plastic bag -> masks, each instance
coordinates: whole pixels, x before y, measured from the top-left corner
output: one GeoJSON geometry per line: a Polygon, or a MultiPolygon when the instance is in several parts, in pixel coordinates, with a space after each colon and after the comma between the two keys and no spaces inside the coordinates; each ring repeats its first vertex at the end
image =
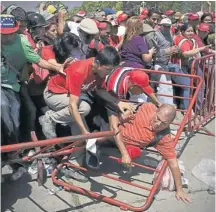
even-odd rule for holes
{"type": "Polygon", "coordinates": [[[215,169],[215,165],[216,165],[214,160],[210,159],[202,159],[199,164],[194,167],[192,171],[193,176],[195,177],[202,182],[206,184],[215,189],[216,188],[215,169]]]}
{"type": "MultiPolygon", "coordinates": [[[[175,190],[175,184],[173,176],[171,171],[169,167],[167,167],[161,181],[160,188],[160,189],[164,190],[173,191],[175,190]]],[[[189,181],[184,177],[185,169],[185,168],[182,161],[178,161],[179,168],[181,173],[182,183],[184,185],[188,185],[189,181]]],[[[156,169],[157,171],[154,173],[153,182],[155,181],[159,173],[158,171],[160,170],[163,164],[164,160],[162,160],[158,165],[156,169]]]]}

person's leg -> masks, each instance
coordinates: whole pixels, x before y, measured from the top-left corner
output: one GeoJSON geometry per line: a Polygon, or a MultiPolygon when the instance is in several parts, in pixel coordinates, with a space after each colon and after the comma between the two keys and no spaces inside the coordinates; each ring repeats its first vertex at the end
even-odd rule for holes
{"type": "MultiPolygon", "coordinates": [[[[71,126],[74,121],[74,118],[72,117],[68,107],[69,103],[69,96],[66,94],[53,94],[49,91],[45,91],[44,93],[44,97],[45,101],[49,108],[53,109],[48,111],[47,111],[44,116],[40,117],[40,122],[42,126],[44,134],[48,138],[56,137],[55,128],[56,123],[65,124],[70,125],[71,126]]],[[[79,113],[80,113],[82,118],[86,116],[90,111],[90,106],[87,102],[83,101],[80,101],[78,108],[79,113]]]]}
{"type": "Polygon", "coordinates": [[[3,122],[4,122],[7,132],[8,137],[10,138],[11,142],[17,143],[18,141],[19,129],[20,121],[19,122],[20,115],[19,117],[20,109],[20,103],[18,94],[13,91],[14,90],[9,89],[1,88],[1,117],[3,122]]]}
{"type": "MultiPolygon", "coordinates": [[[[160,82],[157,88],[157,94],[169,95],[171,97],[167,97],[158,95],[158,98],[160,102],[173,105],[174,104],[173,97],[173,87],[172,85],[162,84],[163,83],[170,83],[170,84],[172,83],[171,78],[171,76],[169,75],[161,74],[160,78],[160,82]]],[[[155,70],[167,70],[168,72],[168,67],[166,66],[155,65],[155,70]]]]}
{"type": "Polygon", "coordinates": [[[36,111],[37,113],[36,107],[33,102],[29,94],[27,85],[24,81],[21,86],[20,93],[21,101],[23,109],[21,112],[22,126],[23,130],[22,128],[23,136],[24,140],[28,140],[31,139],[31,135],[30,137],[31,132],[36,130],[35,124],[36,122],[36,111]]]}

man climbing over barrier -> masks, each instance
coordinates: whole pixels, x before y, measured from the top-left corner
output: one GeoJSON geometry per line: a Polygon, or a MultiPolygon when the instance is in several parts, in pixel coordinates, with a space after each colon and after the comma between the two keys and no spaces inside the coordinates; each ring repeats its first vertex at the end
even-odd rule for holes
{"type": "Polygon", "coordinates": [[[176,116],[176,110],[172,105],[164,104],[158,108],[151,103],[145,103],[140,106],[134,116],[129,115],[125,115],[120,118],[127,121],[123,123],[118,122],[120,119],[114,114],[109,114],[109,121],[111,129],[116,132],[114,139],[121,153],[122,157],[122,163],[123,163],[129,166],[131,165],[131,159],[126,147],[128,145],[132,145],[141,147],[153,146],[167,161],[175,182],[176,190],[176,198],[185,202],[191,202],[191,200],[186,193],[184,193],[182,186],[181,175],[178,164],[175,151],[175,144],[169,132],[169,125],[172,123],[176,116]],[[159,138],[157,142],[156,140],[157,136],[159,138]]]}

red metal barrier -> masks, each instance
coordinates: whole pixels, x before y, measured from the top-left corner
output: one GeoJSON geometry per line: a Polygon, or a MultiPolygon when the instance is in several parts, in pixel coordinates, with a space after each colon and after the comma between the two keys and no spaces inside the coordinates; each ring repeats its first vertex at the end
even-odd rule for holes
{"type": "MultiPolygon", "coordinates": [[[[192,64],[191,70],[191,74],[198,75],[202,77],[204,83],[203,84],[201,89],[202,93],[202,104],[200,105],[200,109],[197,107],[194,108],[194,116],[192,126],[193,130],[202,130],[206,132],[208,134],[215,137],[215,133],[211,132],[203,126],[208,122],[208,121],[215,117],[215,106],[216,108],[215,101],[215,55],[213,54],[209,55],[195,59],[192,64]],[[202,71],[202,73],[200,73],[200,68],[202,71]]],[[[198,105],[198,100],[196,100],[196,105],[198,105]]],[[[191,82],[191,86],[193,84],[192,80],[191,82]]],[[[190,94],[193,95],[193,93],[190,94]]]]}
{"type": "MultiPolygon", "coordinates": [[[[1,152],[17,151],[21,149],[26,149],[36,147],[45,147],[36,153],[36,154],[30,157],[25,157],[19,160],[26,161],[30,161],[34,160],[38,158],[55,156],[62,155],[68,155],[74,152],[83,147],[84,141],[91,138],[100,138],[101,141],[105,137],[111,137],[115,134],[112,131],[93,133],[86,135],[82,135],[51,139],[33,142],[24,143],[4,146],[1,147],[1,152]],[[43,153],[51,146],[57,144],[70,143],[75,142],[55,152],[43,153]]],[[[139,188],[145,190],[149,192],[148,196],[145,202],[142,207],[135,207],[118,200],[98,194],[80,187],[64,182],[58,179],[57,175],[58,169],[65,165],[69,167],[77,168],[83,171],[88,171],[84,168],[71,163],[66,163],[64,162],[59,164],[52,174],[52,179],[54,184],[60,185],[64,187],[64,189],[74,191],[84,195],[99,199],[110,204],[115,205],[119,207],[123,210],[140,211],[144,211],[148,209],[152,202],[157,190],[158,190],[162,177],[167,166],[166,160],[163,164],[161,169],[152,187],[150,188],[144,185],[140,185],[111,176],[110,175],[101,173],[101,176],[139,188]]],[[[164,74],[174,76],[178,76],[190,78],[197,86],[191,85],[190,89],[194,90],[193,96],[189,98],[190,102],[189,106],[187,110],[179,110],[185,113],[184,117],[181,123],[172,123],[179,126],[178,132],[174,139],[175,144],[177,144],[180,136],[185,126],[189,127],[191,123],[192,111],[198,95],[198,93],[202,85],[203,80],[200,76],[181,74],[172,73],[164,71],[143,70],[148,73],[164,74]]],[[[133,165],[147,170],[156,171],[151,167],[146,166],[137,163],[133,163],[133,165]]],[[[110,156],[109,159],[118,161],[119,158],[114,157],[110,156]]],[[[178,96],[173,97],[181,99],[184,97],[178,96]]],[[[173,85],[175,86],[184,87],[181,85],[177,85],[173,85]]],[[[166,94],[162,94],[160,95],[169,96],[166,94]]],[[[160,83],[159,81],[154,83],[160,83]]],[[[15,160],[11,162],[17,162],[15,160]]]]}

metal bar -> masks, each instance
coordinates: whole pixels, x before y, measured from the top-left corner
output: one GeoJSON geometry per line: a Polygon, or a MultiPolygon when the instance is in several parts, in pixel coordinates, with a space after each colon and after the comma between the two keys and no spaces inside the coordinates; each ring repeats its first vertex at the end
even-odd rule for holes
{"type": "Polygon", "coordinates": [[[9,152],[18,150],[22,149],[26,149],[36,147],[40,147],[49,145],[53,145],[65,143],[69,143],[74,141],[75,140],[80,140],[80,142],[84,142],[82,141],[93,138],[108,137],[113,137],[115,133],[112,131],[105,131],[103,132],[96,132],[84,135],[68,136],[69,137],[54,138],[45,140],[41,140],[38,142],[28,142],[16,144],[10,145],[1,146],[1,152],[9,152]]]}

